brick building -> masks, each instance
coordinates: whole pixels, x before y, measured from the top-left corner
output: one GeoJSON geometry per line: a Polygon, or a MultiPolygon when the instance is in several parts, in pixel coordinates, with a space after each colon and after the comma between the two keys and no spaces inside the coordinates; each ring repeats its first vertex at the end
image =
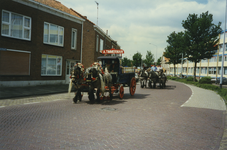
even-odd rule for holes
{"type": "Polygon", "coordinates": [[[120,47],[117,43],[117,42],[112,39],[108,34],[108,31],[106,31],[106,33],[100,28],[92,22],[89,20],[88,20],[86,16],[84,16],[72,9],[71,10],[73,11],[78,15],[85,20],[83,24],[83,40],[82,63],[85,67],[89,67],[94,61],[97,62],[97,57],[102,56],[102,50],[105,49],[112,49],[110,48],[120,49],[120,47]]]}
{"type": "Polygon", "coordinates": [[[59,2],[54,0],[0,0],[0,16],[1,24],[0,28],[1,32],[0,41],[0,86],[25,86],[45,84],[67,83],[69,82],[70,70],[73,65],[78,62],[84,63],[86,67],[90,66],[94,61],[97,61],[97,56],[101,55],[100,51],[103,44],[107,49],[112,47],[118,48],[120,47],[109,37],[105,38],[106,34],[98,27],[81,15],[63,5],[59,2]]]}

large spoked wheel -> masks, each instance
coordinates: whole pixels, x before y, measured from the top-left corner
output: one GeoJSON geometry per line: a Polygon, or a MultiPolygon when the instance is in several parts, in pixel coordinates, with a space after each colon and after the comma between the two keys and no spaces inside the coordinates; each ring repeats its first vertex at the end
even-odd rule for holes
{"type": "Polygon", "coordinates": [[[94,103],[95,101],[94,91],[93,88],[89,88],[88,97],[91,103],[94,103]]]}
{"type": "Polygon", "coordinates": [[[124,95],[124,88],[122,84],[119,88],[119,98],[122,99],[124,95]]]}
{"type": "Polygon", "coordinates": [[[136,88],[136,80],[134,76],[131,80],[130,85],[130,90],[129,88],[131,96],[133,96],[135,94],[136,88]]]}

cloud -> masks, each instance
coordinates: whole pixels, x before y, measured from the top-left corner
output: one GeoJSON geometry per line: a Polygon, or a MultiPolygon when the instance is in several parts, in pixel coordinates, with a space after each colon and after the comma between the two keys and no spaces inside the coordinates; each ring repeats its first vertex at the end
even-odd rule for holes
{"type": "MultiPolygon", "coordinates": [[[[225,0],[170,0],[160,1],[142,0],[138,1],[132,0],[95,0],[99,3],[98,16],[98,24],[104,31],[108,30],[108,32],[113,39],[117,41],[120,46],[124,49],[125,53],[123,57],[131,58],[133,54],[140,51],[144,58],[149,49],[156,57],[156,50],[157,52],[157,58],[161,57],[164,50],[167,45],[166,41],[168,35],[174,31],[179,32],[184,30],[182,26],[182,20],[186,20],[189,14],[200,14],[203,12],[209,11],[209,13],[213,14],[214,23],[223,22],[224,20],[225,6],[222,4],[225,4],[225,0]]],[[[97,22],[97,6],[94,0],[59,0],[63,4],[70,8],[74,9],[83,15],[96,24],[97,22]]]]}

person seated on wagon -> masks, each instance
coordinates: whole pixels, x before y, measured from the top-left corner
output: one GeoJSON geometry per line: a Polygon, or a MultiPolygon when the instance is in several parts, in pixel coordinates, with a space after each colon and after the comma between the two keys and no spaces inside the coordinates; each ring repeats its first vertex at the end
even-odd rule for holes
{"type": "Polygon", "coordinates": [[[119,70],[118,69],[119,65],[118,67],[118,63],[117,60],[114,60],[114,62],[110,67],[110,72],[117,72],[117,74],[119,70]]]}
{"type": "Polygon", "coordinates": [[[105,66],[104,71],[106,67],[109,73],[111,70],[110,69],[111,65],[111,61],[109,60],[107,60],[105,64],[105,66]]]}

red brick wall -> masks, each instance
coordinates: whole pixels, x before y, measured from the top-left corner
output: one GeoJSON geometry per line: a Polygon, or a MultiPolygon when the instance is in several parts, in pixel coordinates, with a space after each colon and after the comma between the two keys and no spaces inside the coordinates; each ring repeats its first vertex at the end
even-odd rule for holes
{"type": "MultiPolygon", "coordinates": [[[[81,35],[82,25],[54,15],[26,6],[10,0],[0,0],[0,21],[2,14],[2,9],[5,10],[23,15],[27,16],[32,18],[32,24],[31,41],[28,41],[1,36],[0,37],[0,48],[14,49],[15,50],[31,51],[31,55],[30,74],[29,76],[0,76],[0,81],[15,80],[65,80],[65,75],[66,59],[80,60],[81,42],[81,35]],[[50,76],[46,77],[41,75],[41,54],[48,54],[55,55],[63,57],[62,64],[62,76],[50,76]],[[45,44],[43,42],[43,34],[44,22],[50,23],[64,27],[64,45],[65,46],[61,47],[45,44]],[[71,50],[71,32],[72,28],[77,29],[77,50],[71,50]]],[[[1,25],[0,30],[1,32],[1,25]]]]}

